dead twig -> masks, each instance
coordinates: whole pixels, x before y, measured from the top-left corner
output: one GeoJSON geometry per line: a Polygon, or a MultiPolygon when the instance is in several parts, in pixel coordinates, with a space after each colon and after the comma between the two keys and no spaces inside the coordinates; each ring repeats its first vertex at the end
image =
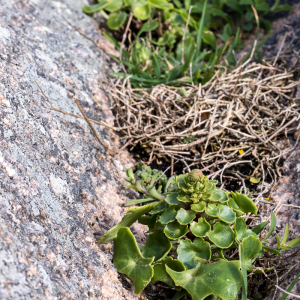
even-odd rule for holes
{"type": "Polygon", "coordinates": [[[298,299],[300,299],[300,296],[294,294],[286,291],[277,285],[274,286],[283,292],[298,299]]]}
{"type": "Polygon", "coordinates": [[[108,146],[103,143],[98,134],[90,121],[87,117],[85,113],[81,107],[78,100],[76,96],[73,97],[74,101],[77,105],[84,118],[88,124],[98,140],[101,144],[104,147],[109,151],[116,153],[119,153],[119,151],[112,149],[108,146]]]}

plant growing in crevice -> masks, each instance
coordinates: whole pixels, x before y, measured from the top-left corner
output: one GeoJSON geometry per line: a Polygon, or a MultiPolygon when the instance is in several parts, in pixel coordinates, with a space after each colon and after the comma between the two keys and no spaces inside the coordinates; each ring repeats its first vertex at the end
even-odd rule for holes
{"type": "Polygon", "coordinates": [[[264,222],[253,228],[249,229],[243,216],[247,213],[257,214],[257,208],[253,201],[246,196],[237,192],[226,192],[216,187],[217,181],[208,179],[201,171],[196,169],[185,175],[174,176],[168,179],[164,174],[139,163],[135,174],[131,168],[126,171],[128,176],[126,180],[130,183],[128,187],[140,193],[140,198],[128,202],[125,206],[137,205],[127,211],[121,222],[109,230],[99,239],[97,243],[106,243],[114,241],[114,263],[118,271],[127,275],[135,285],[135,293],[139,293],[151,282],[161,281],[176,289],[175,300],[188,294],[193,300],[212,299],[236,300],[242,287],[241,299],[247,300],[247,272],[266,272],[271,269],[255,268],[255,260],[266,252],[270,252],[280,256],[282,251],[289,250],[300,243],[300,237],[288,243],[288,225],[282,239],[277,235],[277,248],[268,247],[268,240],[276,227],[276,216],[272,213],[270,229],[264,238],[260,240],[259,236],[269,222],[264,222]],[[135,221],[148,226],[149,230],[145,245],[138,244],[129,228],[135,221]]]}

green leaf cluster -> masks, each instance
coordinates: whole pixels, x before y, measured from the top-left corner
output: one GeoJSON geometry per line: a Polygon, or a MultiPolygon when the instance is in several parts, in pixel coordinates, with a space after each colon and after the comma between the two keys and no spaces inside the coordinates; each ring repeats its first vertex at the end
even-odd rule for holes
{"type": "MultiPolygon", "coordinates": [[[[98,0],[98,3],[90,6],[84,6],[83,10],[87,13],[101,12],[111,30],[125,30],[125,26],[132,12],[133,17],[131,30],[133,31],[128,41],[128,47],[123,47],[121,57],[117,58],[127,69],[127,73],[114,73],[115,76],[126,77],[131,74],[130,81],[133,86],[143,86],[148,87],[159,84],[183,85],[185,83],[207,82],[214,74],[214,66],[219,63],[221,58],[225,59],[223,64],[235,66],[236,62],[233,54],[233,50],[242,48],[241,37],[242,30],[247,32],[257,28],[257,38],[259,28],[264,27],[268,33],[271,27],[270,22],[262,17],[272,12],[292,9],[287,5],[280,5],[278,0],[271,6],[264,0],[186,0],[182,1],[174,0],[98,0]],[[225,43],[220,47],[217,43],[218,37],[225,43]],[[255,14],[260,18],[256,19],[255,14]]],[[[104,34],[112,41],[116,48],[120,50],[120,44],[109,33],[104,34]]],[[[256,53],[260,59],[259,49],[265,40],[256,47],[256,53]]]]}
{"type": "Polygon", "coordinates": [[[164,174],[139,163],[134,173],[132,168],[126,170],[130,187],[140,193],[140,199],[128,201],[127,205],[138,205],[128,210],[122,220],[99,239],[98,243],[106,243],[114,241],[114,263],[118,271],[127,275],[134,283],[136,293],[140,293],[150,282],[162,281],[177,290],[177,300],[188,294],[195,300],[207,299],[210,295],[213,299],[236,300],[241,288],[243,299],[247,299],[247,272],[255,272],[255,260],[266,252],[270,252],[281,256],[282,251],[291,249],[300,243],[300,237],[287,243],[289,231],[288,224],[282,238],[276,235],[277,243],[277,248],[271,248],[268,244],[268,240],[271,236],[276,226],[276,216],[271,213],[271,222],[269,230],[264,237],[260,237],[268,222],[264,222],[250,230],[242,216],[247,213],[257,214],[257,208],[253,201],[246,196],[237,192],[226,192],[216,187],[218,182],[207,177],[200,170],[196,169],[185,175],[174,176],[168,179],[164,174]],[[145,245],[138,244],[129,228],[135,221],[148,226],[149,230],[145,245]]]}

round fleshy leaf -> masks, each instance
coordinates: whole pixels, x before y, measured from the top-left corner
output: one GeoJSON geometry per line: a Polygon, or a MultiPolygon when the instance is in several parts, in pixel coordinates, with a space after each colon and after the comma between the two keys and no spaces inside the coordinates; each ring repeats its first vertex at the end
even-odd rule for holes
{"type": "Polygon", "coordinates": [[[219,209],[219,219],[226,223],[230,224],[234,222],[236,218],[236,213],[229,207],[225,205],[220,205],[222,204],[218,205],[219,209]]]}
{"type": "Polygon", "coordinates": [[[206,214],[213,217],[217,217],[222,221],[226,223],[230,224],[234,222],[236,217],[236,213],[229,207],[225,205],[219,204],[209,203],[205,210],[206,214]]]}
{"type": "Polygon", "coordinates": [[[210,182],[209,181],[206,185],[206,189],[205,193],[210,194],[215,190],[215,184],[214,184],[210,182]]]}
{"type": "Polygon", "coordinates": [[[252,235],[244,239],[243,240],[242,245],[243,243],[244,255],[245,260],[247,269],[251,269],[252,267],[252,260],[258,257],[258,256],[262,249],[262,245],[259,239],[256,237],[252,235]]]}
{"type": "Polygon", "coordinates": [[[167,224],[164,229],[164,232],[167,237],[172,240],[175,240],[180,238],[187,234],[189,231],[187,225],[182,225],[180,224],[176,221],[173,222],[168,224],[167,224]]]}
{"type": "Polygon", "coordinates": [[[161,201],[157,206],[157,207],[149,212],[149,214],[157,214],[163,212],[167,206],[167,203],[165,201],[161,201]]]}
{"type": "Polygon", "coordinates": [[[205,43],[210,45],[211,46],[215,48],[217,44],[215,36],[210,30],[204,30],[203,33],[202,38],[205,43]]]}
{"type": "Polygon", "coordinates": [[[236,239],[240,241],[241,241],[247,230],[247,226],[245,221],[242,217],[238,217],[235,222],[234,229],[236,235],[236,239]]]}
{"type": "Polygon", "coordinates": [[[83,7],[83,11],[88,14],[93,14],[91,13],[97,12],[103,10],[107,5],[108,7],[109,3],[108,1],[103,1],[102,3],[96,4],[89,6],[85,6],[83,7]]]}
{"type": "Polygon", "coordinates": [[[150,6],[146,0],[139,0],[141,1],[136,1],[133,6],[133,13],[136,18],[142,20],[146,20],[150,17],[151,11],[151,10],[150,6]]]}
{"type": "Polygon", "coordinates": [[[178,184],[177,184],[180,190],[189,190],[189,186],[184,182],[178,182],[178,184]]]}
{"type": "Polygon", "coordinates": [[[181,287],[179,287],[175,286],[174,282],[167,272],[166,271],[166,266],[175,271],[180,272],[185,271],[185,268],[183,264],[180,260],[176,259],[173,259],[170,255],[162,260],[158,263],[154,265],[153,270],[154,268],[154,275],[151,279],[151,282],[161,281],[171,286],[177,290],[181,290],[181,287]]]}
{"type": "Polygon", "coordinates": [[[167,267],[166,268],[167,273],[169,274],[176,284],[184,288],[190,294],[192,299],[197,300],[201,300],[206,299],[207,296],[214,295],[224,300],[235,300],[241,287],[242,281],[242,275],[240,269],[240,261],[228,261],[221,259],[214,263],[206,263],[204,259],[197,259],[199,262],[196,268],[181,272],[177,272],[167,267]]]}
{"type": "Polygon", "coordinates": [[[188,269],[192,269],[196,267],[198,263],[195,259],[195,257],[201,258],[206,260],[210,260],[211,258],[211,251],[210,244],[202,239],[200,238],[196,238],[193,243],[190,239],[181,240],[179,245],[177,249],[178,257],[179,260],[183,263],[187,270],[188,269]]]}
{"type": "Polygon", "coordinates": [[[178,222],[182,225],[186,225],[193,221],[195,217],[196,213],[194,211],[190,210],[186,210],[182,208],[180,208],[180,209],[177,213],[176,218],[178,222]]]}
{"type": "Polygon", "coordinates": [[[209,238],[217,247],[222,248],[227,248],[231,246],[234,241],[234,233],[232,229],[231,229],[229,225],[222,222],[217,222],[213,227],[213,231],[209,232],[208,235],[209,238]]]}
{"type": "Polygon", "coordinates": [[[191,205],[191,209],[196,212],[203,212],[205,209],[206,205],[207,204],[203,201],[198,202],[200,203],[194,204],[191,205]]]}
{"type": "Polygon", "coordinates": [[[231,192],[231,195],[235,202],[239,208],[239,210],[243,211],[245,213],[251,212],[255,214],[257,214],[257,208],[253,201],[246,196],[246,195],[238,193],[239,192],[233,193],[235,192],[231,192]]]}
{"type": "Polygon", "coordinates": [[[190,228],[191,232],[197,237],[204,237],[207,235],[211,228],[210,224],[203,218],[199,218],[198,221],[198,223],[194,222],[191,223],[190,228]]]}
{"type": "Polygon", "coordinates": [[[160,222],[163,224],[167,224],[172,222],[176,220],[175,219],[177,212],[174,206],[170,206],[172,207],[168,207],[160,217],[160,222]]]}
{"type": "Polygon", "coordinates": [[[233,198],[229,198],[228,203],[227,203],[229,207],[231,207],[236,214],[237,217],[240,217],[245,214],[244,212],[240,210],[238,205],[235,202],[233,198]]]}
{"type": "MultiPolygon", "coordinates": [[[[155,30],[159,25],[158,21],[154,20],[150,20],[152,21],[149,21],[143,24],[142,28],[140,30],[137,35],[137,39],[143,32],[150,32],[155,30]]],[[[161,173],[157,173],[155,174],[159,174],[161,173]]]]}
{"type": "Polygon", "coordinates": [[[178,193],[174,192],[172,193],[167,195],[166,199],[165,200],[168,204],[173,205],[177,205],[179,202],[177,198],[178,197],[178,193]]]}
{"type": "Polygon", "coordinates": [[[206,200],[212,195],[210,194],[203,194],[201,197],[202,200],[206,200]]]}
{"type": "MultiPolygon", "coordinates": [[[[108,1],[108,5],[105,8],[106,11],[113,12],[120,10],[123,4],[123,1],[121,0],[116,0],[112,1],[108,1]]],[[[106,0],[98,0],[98,3],[102,3],[107,1],[106,0]]]]}
{"type": "Polygon", "coordinates": [[[177,199],[182,202],[190,202],[190,196],[186,194],[187,193],[181,191],[178,196],[177,199]]]}
{"type": "Polygon", "coordinates": [[[143,246],[142,255],[145,257],[151,257],[155,256],[154,261],[158,261],[167,256],[170,251],[172,246],[170,240],[164,235],[162,231],[153,231],[155,232],[149,234],[146,240],[146,243],[144,247],[143,246]]]}
{"type": "Polygon", "coordinates": [[[133,281],[135,288],[135,293],[138,294],[147,286],[153,276],[153,269],[151,265],[153,261],[154,257],[148,258],[144,258],[141,254],[133,235],[127,227],[119,229],[117,236],[114,241],[114,254],[113,258],[114,264],[118,271],[125,274],[133,281]]]}
{"type": "Polygon", "coordinates": [[[185,175],[183,174],[176,176],[176,182],[179,183],[184,183],[185,179],[185,175]]]}
{"type": "Polygon", "coordinates": [[[110,29],[114,30],[118,30],[124,23],[126,21],[127,15],[125,12],[119,12],[121,13],[112,14],[110,15],[108,21],[107,19],[107,24],[110,29]]]}
{"type": "Polygon", "coordinates": [[[215,189],[212,193],[210,197],[208,198],[210,201],[217,202],[221,200],[223,198],[220,192],[218,191],[220,190],[215,189]]]}
{"type": "Polygon", "coordinates": [[[243,236],[241,240],[242,241],[246,238],[250,236],[253,236],[257,238],[259,237],[252,231],[253,230],[247,229],[245,234],[243,236]]]}
{"type": "Polygon", "coordinates": [[[218,217],[220,212],[219,210],[219,206],[217,206],[217,205],[213,203],[209,203],[206,208],[205,211],[206,214],[213,217],[218,217]]]}
{"type": "Polygon", "coordinates": [[[218,201],[222,202],[220,203],[228,201],[229,198],[226,192],[222,190],[218,189],[216,190],[221,194],[222,198],[218,201]]]}

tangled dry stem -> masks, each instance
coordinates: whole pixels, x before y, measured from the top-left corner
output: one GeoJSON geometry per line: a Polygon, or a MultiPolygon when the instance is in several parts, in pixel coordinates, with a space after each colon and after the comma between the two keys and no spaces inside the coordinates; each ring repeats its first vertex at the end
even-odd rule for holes
{"type": "Polygon", "coordinates": [[[148,157],[147,163],[166,161],[172,165],[180,160],[185,166],[184,171],[192,167],[198,167],[203,171],[210,172],[209,177],[213,179],[218,179],[222,184],[233,179],[241,183],[242,188],[246,189],[245,183],[250,177],[261,178],[260,187],[257,197],[270,192],[280,174],[279,161],[286,152],[282,151],[277,143],[280,136],[292,133],[299,129],[300,109],[300,98],[295,98],[298,82],[294,82],[295,72],[287,70],[279,64],[283,57],[277,59],[276,67],[265,61],[261,64],[253,63],[239,67],[232,71],[223,66],[218,66],[214,77],[207,83],[198,87],[186,85],[182,88],[161,85],[148,89],[132,89],[128,80],[124,82],[116,81],[108,87],[109,95],[114,101],[113,110],[116,117],[116,125],[121,129],[121,139],[125,145],[131,148],[140,146],[148,157]],[[244,173],[240,170],[249,170],[244,173]]]}

